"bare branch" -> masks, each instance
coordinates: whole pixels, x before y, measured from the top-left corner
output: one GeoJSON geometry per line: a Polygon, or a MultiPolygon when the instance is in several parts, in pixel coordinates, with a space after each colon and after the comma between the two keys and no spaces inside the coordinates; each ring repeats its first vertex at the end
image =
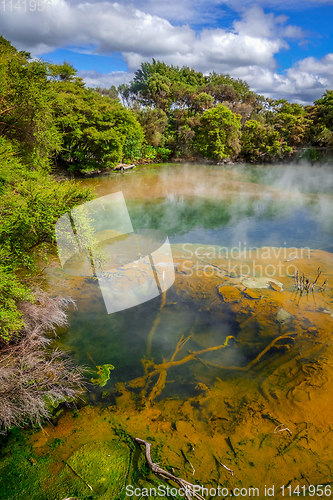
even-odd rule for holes
{"type": "Polygon", "coordinates": [[[183,491],[184,495],[187,500],[197,499],[198,500],[205,500],[197,491],[197,485],[193,485],[185,480],[177,477],[165,470],[161,468],[158,464],[154,463],[151,458],[150,451],[151,444],[148,442],[138,438],[134,438],[137,443],[145,446],[145,455],[148,467],[150,468],[155,475],[164,480],[170,480],[176,483],[183,491]]]}

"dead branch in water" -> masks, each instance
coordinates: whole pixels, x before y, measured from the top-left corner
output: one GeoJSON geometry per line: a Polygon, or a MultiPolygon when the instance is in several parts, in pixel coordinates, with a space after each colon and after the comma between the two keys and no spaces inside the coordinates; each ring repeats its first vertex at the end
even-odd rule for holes
{"type": "Polygon", "coordinates": [[[184,496],[187,500],[191,500],[195,499],[200,500],[204,500],[204,498],[195,490],[198,489],[198,485],[193,485],[185,480],[177,477],[167,471],[163,469],[157,464],[152,461],[150,454],[150,450],[151,444],[148,442],[138,438],[134,438],[136,442],[145,446],[145,455],[148,466],[155,475],[163,480],[167,481],[170,480],[174,482],[183,490],[184,496]]]}
{"type": "Polygon", "coordinates": [[[150,357],[151,355],[152,342],[156,329],[160,322],[161,316],[161,312],[165,304],[166,300],[166,291],[164,291],[161,296],[161,304],[157,315],[154,321],[151,329],[147,339],[147,356],[150,357]]]}
{"type": "Polygon", "coordinates": [[[208,361],[205,361],[198,357],[197,359],[204,364],[211,367],[226,370],[244,371],[248,371],[253,366],[257,363],[259,362],[263,355],[267,353],[279,340],[284,339],[289,339],[287,338],[294,340],[294,337],[291,335],[296,335],[296,333],[294,334],[290,333],[286,333],[276,338],[260,353],[250,362],[244,367],[240,367],[232,366],[228,367],[219,365],[208,361]]]}
{"type": "Polygon", "coordinates": [[[303,291],[309,291],[309,290],[313,291],[321,274],[320,268],[318,268],[317,275],[316,279],[312,282],[310,280],[310,274],[308,279],[306,279],[304,273],[302,273],[302,277],[300,279],[300,274],[298,269],[296,269],[296,273],[294,277],[295,279],[295,289],[302,292],[303,291]]]}
{"type": "Polygon", "coordinates": [[[151,380],[154,376],[159,375],[158,379],[147,398],[147,402],[153,401],[162,391],[165,386],[168,370],[173,367],[182,365],[192,360],[196,359],[201,355],[205,353],[222,349],[228,346],[228,341],[232,339],[236,340],[234,336],[228,336],[226,339],[224,344],[194,352],[189,350],[189,354],[180,360],[175,360],[176,356],[189,339],[194,335],[192,334],[185,338],[182,336],[178,343],[170,361],[159,364],[152,364],[153,370],[143,376],[129,382],[128,387],[133,388],[144,387],[142,396],[144,396],[148,390],[151,380]]]}

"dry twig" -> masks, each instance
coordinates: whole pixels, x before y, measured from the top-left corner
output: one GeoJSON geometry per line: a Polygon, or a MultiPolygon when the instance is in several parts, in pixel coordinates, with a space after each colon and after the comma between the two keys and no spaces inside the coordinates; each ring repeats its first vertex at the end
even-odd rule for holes
{"type": "Polygon", "coordinates": [[[194,485],[181,478],[179,478],[161,468],[158,464],[154,463],[153,462],[150,455],[150,450],[151,444],[148,442],[138,438],[134,438],[136,442],[145,446],[145,453],[147,464],[153,473],[160,478],[167,481],[170,480],[174,482],[183,490],[184,496],[187,500],[191,500],[195,499],[200,500],[204,500],[204,498],[196,491],[198,487],[197,485],[194,485]]]}
{"type": "Polygon", "coordinates": [[[68,304],[72,303],[71,299],[52,298],[47,294],[39,290],[36,294],[36,304],[22,303],[20,307],[24,314],[26,329],[21,332],[21,336],[10,344],[2,347],[0,354],[0,433],[14,426],[20,426],[24,421],[28,420],[41,426],[43,418],[49,418],[52,407],[56,407],[60,402],[73,400],[83,388],[83,369],[75,366],[71,359],[58,349],[49,349],[50,339],[45,334],[51,330],[67,325],[67,319],[64,309],[68,304]]]}

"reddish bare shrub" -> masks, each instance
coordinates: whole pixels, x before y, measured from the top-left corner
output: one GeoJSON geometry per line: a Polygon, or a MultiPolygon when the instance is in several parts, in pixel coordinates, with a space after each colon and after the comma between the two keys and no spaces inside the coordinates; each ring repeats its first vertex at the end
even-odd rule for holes
{"type": "Polygon", "coordinates": [[[53,407],[61,402],[73,400],[83,389],[83,369],[74,365],[70,358],[58,349],[51,347],[52,340],[45,334],[68,324],[65,308],[74,301],[66,298],[51,298],[47,293],[37,290],[35,294],[36,300],[34,304],[26,302],[20,304],[20,308],[23,312],[26,326],[20,337],[14,342],[1,348],[0,353],[0,433],[13,426],[20,426],[29,421],[33,424],[41,425],[43,419],[49,417],[53,407]]]}

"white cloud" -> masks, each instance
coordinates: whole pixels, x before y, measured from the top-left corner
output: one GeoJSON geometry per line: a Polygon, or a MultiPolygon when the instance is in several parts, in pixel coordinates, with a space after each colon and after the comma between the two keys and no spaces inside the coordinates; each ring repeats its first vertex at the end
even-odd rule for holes
{"type": "Polygon", "coordinates": [[[137,67],[138,60],[154,57],[166,60],[172,58],[180,64],[199,64],[205,72],[216,68],[215,64],[233,67],[251,64],[274,67],[274,54],[287,47],[287,43],[277,32],[277,26],[281,21],[280,16],[276,18],[271,14],[265,14],[260,8],[253,8],[245,13],[242,20],[235,22],[233,30],[205,29],[198,34],[187,25],[175,26],[165,19],[144,12],[133,7],[107,2],[93,4],[88,2],[71,6],[63,0],[53,0],[52,12],[24,12],[17,15],[13,12],[5,12],[0,21],[0,27],[3,35],[12,41],[19,48],[31,51],[35,55],[52,51],[57,47],[78,47],[95,48],[95,52],[100,54],[123,53],[131,69],[137,67]]]}
{"type": "Polygon", "coordinates": [[[327,89],[333,89],[333,54],[329,54],[321,59],[310,57],[302,60],[294,65],[283,74],[279,74],[269,69],[256,67],[241,68],[234,71],[234,76],[245,79],[256,92],[274,98],[284,98],[304,104],[308,104],[319,98],[327,89]]]}
{"type": "MultiPolygon", "coordinates": [[[[222,18],[230,14],[226,8],[234,10],[238,12],[243,12],[253,7],[254,4],[267,8],[277,8],[280,10],[284,8],[288,8],[288,10],[302,10],[309,7],[325,5],[333,5],[333,0],[293,0],[292,2],[289,0],[193,0],[168,0],[167,2],[160,0],[121,0],[120,3],[125,6],[133,6],[140,10],[176,23],[189,22],[205,23],[213,24],[215,19],[222,18]]],[[[68,0],[72,6],[79,4],[83,0],[68,0]]],[[[99,3],[99,0],[90,0],[90,3],[99,3]]]]}
{"type": "Polygon", "coordinates": [[[128,83],[134,76],[134,74],[126,72],[120,71],[103,74],[99,72],[93,70],[83,71],[82,70],[77,73],[79,77],[83,79],[88,87],[95,87],[110,88],[113,84],[117,87],[122,83],[128,83]]]}
{"type": "MultiPolygon", "coordinates": [[[[288,39],[304,40],[305,34],[300,27],[288,25],[286,16],[267,14],[258,6],[244,10],[240,20],[234,21],[230,29],[212,28],[195,32],[188,24],[174,25],[168,20],[152,13],[161,2],[151,0],[135,4],[103,2],[68,3],[64,0],[53,0],[51,12],[3,12],[0,21],[0,29],[3,36],[11,41],[19,49],[29,50],[34,56],[51,52],[58,48],[70,47],[76,51],[109,55],[120,52],[130,73],[115,72],[103,75],[92,71],[79,73],[90,86],[100,85],[104,87],[128,81],[142,61],[149,61],[153,57],[169,64],[190,66],[205,73],[213,71],[225,73],[245,79],[255,91],[276,97],[285,97],[307,102],[319,97],[327,87],[333,87],[332,64],[332,54],[320,60],[309,58],[299,62],[282,75],[277,73],[275,55],[281,51],[289,48],[288,39]],[[137,5],[148,5],[150,12],[139,9],[137,5]]],[[[199,9],[215,8],[222,5],[221,0],[194,0],[193,5],[199,9]]],[[[177,5],[185,10],[190,8],[189,0],[181,2],[171,0],[167,5],[173,8],[177,5]]]]}

